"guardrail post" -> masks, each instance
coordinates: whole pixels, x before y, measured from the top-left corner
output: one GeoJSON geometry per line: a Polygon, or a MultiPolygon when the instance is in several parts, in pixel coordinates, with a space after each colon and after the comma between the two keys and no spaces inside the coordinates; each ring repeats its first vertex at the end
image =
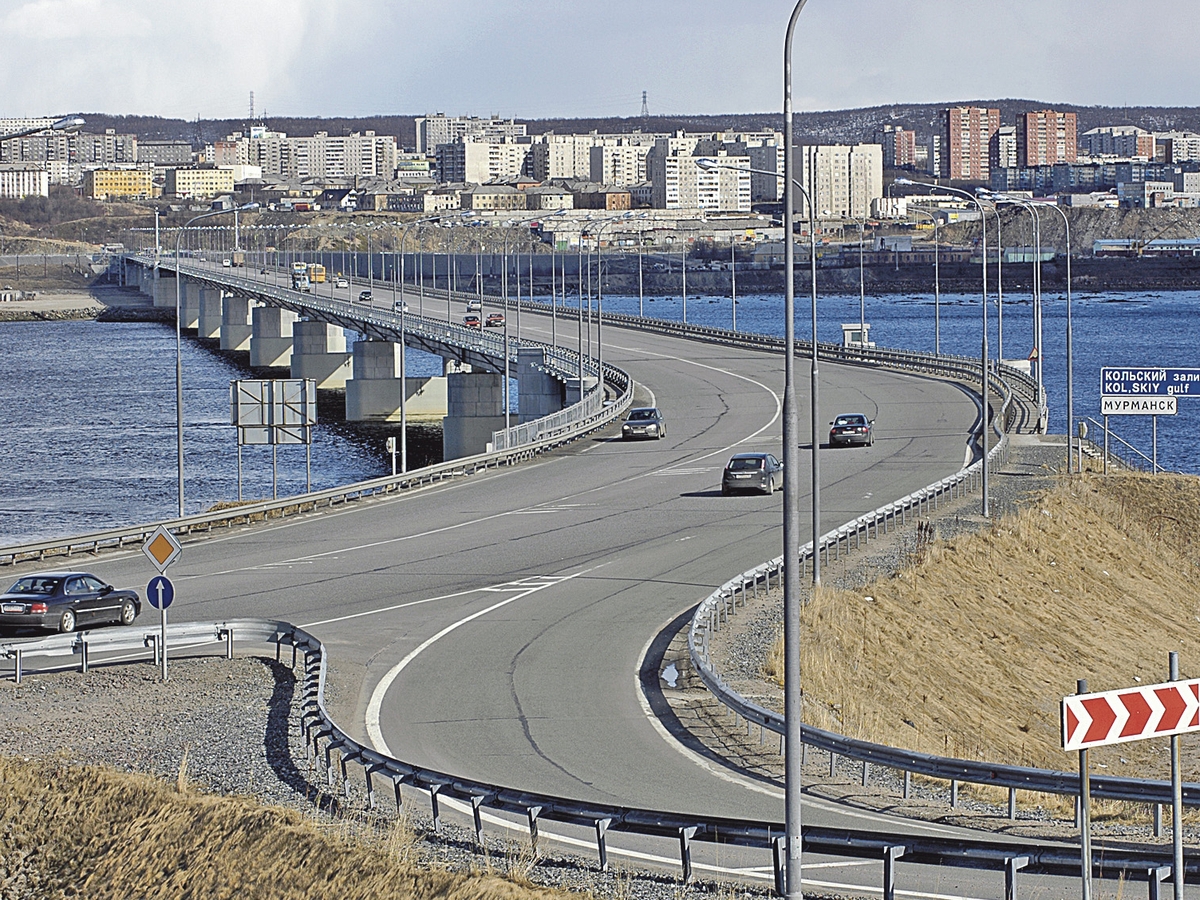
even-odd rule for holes
{"type": "Polygon", "coordinates": [[[909,799],[911,793],[912,773],[905,769],[903,783],[903,793],[902,795],[903,799],[909,799]]]}
{"type": "Polygon", "coordinates": [[[600,871],[607,873],[609,866],[606,843],[606,832],[611,823],[611,818],[604,818],[595,821],[595,830],[597,843],[600,871]]]}
{"type": "Polygon", "coordinates": [[[685,827],[679,829],[679,833],[681,864],[684,884],[690,883],[692,878],[692,868],[690,848],[690,844],[691,838],[695,835],[697,828],[693,826],[685,827]]]}
{"type": "Polygon", "coordinates": [[[829,777],[835,777],[835,769],[837,756],[833,751],[829,751],[829,777]]]}
{"type": "Polygon", "coordinates": [[[959,784],[956,779],[952,779],[950,783],[950,804],[951,808],[956,808],[958,804],[959,784]]]}
{"type": "Polygon", "coordinates": [[[431,811],[435,834],[440,835],[441,824],[440,817],[440,808],[438,796],[442,788],[441,784],[432,784],[429,789],[431,806],[431,811]]]}
{"type": "Polygon", "coordinates": [[[772,856],[774,875],[774,886],[776,896],[783,897],[785,893],[785,882],[786,836],[775,837],[772,843],[772,856]]]}
{"type": "Polygon", "coordinates": [[[473,819],[475,831],[475,836],[477,845],[482,846],[483,842],[482,835],[482,823],[480,807],[485,799],[483,795],[472,795],[471,800],[473,819]]]}
{"type": "Polygon", "coordinates": [[[538,852],[538,817],[542,809],[542,806],[531,806],[527,810],[532,851],[536,858],[538,852]]]}
{"type": "Polygon", "coordinates": [[[1016,873],[1029,865],[1029,858],[1025,856],[1005,858],[1005,900],[1016,900],[1016,873]]]}
{"type": "Polygon", "coordinates": [[[397,816],[401,813],[403,808],[402,787],[407,779],[405,776],[397,778],[393,778],[393,783],[397,816]]]}
{"type": "Polygon", "coordinates": [[[81,672],[85,674],[89,671],[88,644],[85,639],[81,639],[78,645],[80,649],[81,659],[81,672]]]}
{"type": "Polygon", "coordinates": [[[896,861],[906,853],[906,847],[902,845],[885,846],[883,858],[884,869],[883,874],[883,900],[895,900],[895,873],[896,861]]]}
{"type": "Polygon", "coordinates": [[[15,651],[15,668],[14,672],[15,678],[15,684],[20,685],[22,680],[22,663],[23,653],[22,649],[18,647],[15,651]]]}
{"type": "Polygon", "coordinates": [[[1167,877],[1171,875],[1172,870],[1170,866],[1164,866],[1151,868],[1147,870],[1148,883],[1148,892],[1149,900],[1163,900],[1162,889],[1163,883],[1167,877]]]}
{"type": "Polygon", "coordinates": [[[1157,803],[1153,805],[1153,836],[1156,838],[1161,838],[1163,833],[1163,807],[1161,803],[1157,803]]]}
{"type": "Polygon", "coordinates": [[[1008,816],[1010,820],[1016,820],[1017,816],[1017,805],[1016,800],[1017,796],[1015,787],[1009,787],[1008,810],[1008,816]]]}
{"type": "Polygon", "coordinates": [[[869,769],[869,763],[865,759],[862,763],[862,773],[861,782],[864,787],[868,785],[869,769]]]}
{"type": "Polygon", "coordinates": [[[234,636],[232,627],[225,630],[226,648],[226,660],[232,660],[234,656],[234,636]]]}

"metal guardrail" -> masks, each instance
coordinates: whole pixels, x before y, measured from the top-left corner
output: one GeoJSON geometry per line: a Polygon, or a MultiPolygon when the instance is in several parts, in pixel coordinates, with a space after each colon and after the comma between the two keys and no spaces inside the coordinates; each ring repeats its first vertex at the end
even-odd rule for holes
{"type": "MultiPolygon", "coordinates": [[[[173,657],[223,644],[227,659],[233,656],[234,642],[274,644],[276,661],[280,661],[284,645],[292,648],[292,666],[303,657],[301,721],[307,757],[323,764],[327,786],[349,799],[353,790],[348,767],[354,763],[364,775],[363,798],[370,809],[378,807],[377,781],[390,782],[397,813],[403,808],[402,786],[427,794],[435,832],[441,833],[441,803],[450,797],[470,807],[477,843],[483,844],[482,808],[515,814],[527,823],[531,844],[537,853],[540,822],[551,821],[593,829],[600,868],[608,869],[607,834],[613,831],[678,841],[680,867],[685,883],[692,878],[691,846],[694,841],[754,848],[770,855],[776,889],[782,894],[784,823],[705,816],[591,802],[479,782],[407,763],[361,744],[332,719],[325,704],[328,660],[322,641],[300,627],[272,620],[239,619],[220,622],[168,625],[167,634],[173,657]]],[[[894,900],[897,863],[996,871],[1002,873],[1007,898],[1016,898],[1018,873],[1079,877],[1079,849],[1071,844],[941,838],[805,825],[802,830],[803,852],[881,862],[885,900],[894,900]]],[[[80,667],[87,672],[90,652],[125,652],[121,662],[130,662],[128,654],[155,653],[156,630],[116,628],[0,645],[0,657],[16,660],[17,674],[29,659],[80,656],[80,667]]],[[[1147,878],[1151,898],[1157,897],[1172,861],[1168,851],[1102,848],[1094,864],[1094,876],[1119,881],[1147,878]]],[[[1192,854],[1185,861],[1186,875],[1200,878],[1200,856],[1192,854]]]]}

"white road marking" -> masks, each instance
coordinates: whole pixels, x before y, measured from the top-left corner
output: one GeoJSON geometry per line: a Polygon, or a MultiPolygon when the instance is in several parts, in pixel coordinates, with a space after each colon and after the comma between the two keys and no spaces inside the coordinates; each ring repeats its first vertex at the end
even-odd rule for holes
{"type": "Polygon", "coordinates": [[[595,567],[555,579],[549,578],[505,599],[456,621],[447,626],[423,642],[386,673],[372,691],[366,712],[365,721],[368,737],[377,751],[389,756],[393,755],[382,734],[380,718],[382,704],[387,691],[407,666],[431,646],[460,627],[514,602],[546,588],[577,578],[599,567],[595,567]]]}

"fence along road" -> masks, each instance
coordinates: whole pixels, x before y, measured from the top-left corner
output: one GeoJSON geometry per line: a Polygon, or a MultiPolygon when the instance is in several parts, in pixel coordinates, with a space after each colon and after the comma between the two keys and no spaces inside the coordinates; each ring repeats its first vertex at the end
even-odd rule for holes
{"type": "MultiPolygon", "coordinates": [[[[261,615],[306,625],[324,641],[335,666],[336,719],[359,724],[377,697],[382,736],[394,754],[412,763],[488,782],[601,802],[766,820],[778,819],[780,803],[769,788],[748,789],[709,759],[701,767],[658,731],[643,709],[637,670],[647,640],[732,573],[777,554],[780,498],[720,498],[719,468],[733,449],[779,449],[778,354],[606,327],[606,356],[649,389],[637,402],[657,402],[668,414],[669,438],[635,446],[589,439],[583,448],[379,502],[192,541],[171,574],[178,587],[178,621],[261,615]],[[382,678],[409,659],[387,693],[375,693],[382,678]]],[[[875,448],[825,454],[825,520],[842,522],[959,469],[977,406],[965,390],[931,379],[868,368],[827,366],[823,388],[827,410],[860,409],[878,419],[875,448]]],[[[89,567],[116,584],[140,584],[148,574],[137,550],[101,556],[89,567]]],[[[809,821],[883,828],[882,818],[820,806],[809,811],[809,821]]],[[[530,317],[525,330],[548,340],[548,322],[530,317]]],[[[892,820],[885,831],[909,828],[892,820]]]]}

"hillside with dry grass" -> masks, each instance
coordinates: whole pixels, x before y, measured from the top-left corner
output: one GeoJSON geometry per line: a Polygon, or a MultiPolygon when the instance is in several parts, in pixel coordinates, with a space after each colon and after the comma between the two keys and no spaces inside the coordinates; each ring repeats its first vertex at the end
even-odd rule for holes
{"type": "Polygon", "coordinates": [[[435,898],[439,900],[550,900],[571,895],[528,886],[487,872],[465,875],[415,865],[413,836],[402,820],[381,833],[320,822],[289,810],[263,807],[250,799],[194,793],[182,775],[175,786],[150,777],[49,760],[33,762],[0,758],[0,897],[13,900],[85,897],[94,900],[206,898],[288,898],[325,896],[377,900],[435,898]]]}
{"type": "MultiPolygon", "coordinates": [[[[912,565],[857,592],[821,589],[802,612],[805,721],[842,733],[929,753],[1069,769],[1075,760],[1060,749],[1059,702],[1085,677],[1090,691],[1166,681],[1168,650],[1179,650],[1183,677],[1200,676],[1200,593],[1196,588],[1200,562],[1200,479],[1186,476],[1089,475],[1065,481],[1018,514],[998,520],[985,532],[929,544],[912,565]]],[[[1131,743],[1092,752],[1095,765],[1111,774],[1165,777],[1170,773],[1165,740],[1131,743]]],[[[1200,753],[1185,739],[1185,778],[1200,778],[1200,753]]],[[[768,677],[782,671],[781,640],[767,663],[768,677]]]]}

